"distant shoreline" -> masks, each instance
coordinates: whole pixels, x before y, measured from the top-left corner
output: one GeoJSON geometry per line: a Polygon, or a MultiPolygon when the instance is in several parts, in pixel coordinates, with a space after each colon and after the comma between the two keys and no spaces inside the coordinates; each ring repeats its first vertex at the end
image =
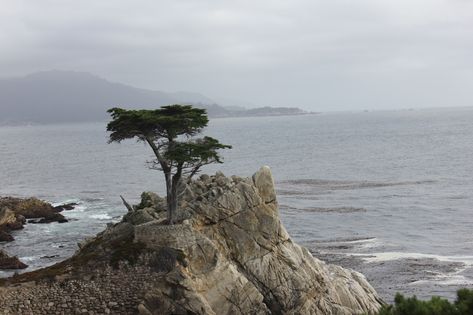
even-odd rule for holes
{"type": "MultiPolygon", "coordinates": [[[[73,124],[96,123],[107,123],[107,120],[86,120],[82,121],[73,121],[43,122],[30,122],[26,121],[26,122],[19,121],[11,122],[7,121],[3,122],[0,121],[0,127],[17,127],[40,126],[52,125],[63,124],[73,124]]],[[[296,116],[320,115],[322,112],[300,112],[298,113],[289,113],[271,114],[271,113],[256,115],[244,115],[246,114],[238,115],[225,115],[209,116],[210,119],[242,118],[265,117],[273,117],[296,116]]]]}

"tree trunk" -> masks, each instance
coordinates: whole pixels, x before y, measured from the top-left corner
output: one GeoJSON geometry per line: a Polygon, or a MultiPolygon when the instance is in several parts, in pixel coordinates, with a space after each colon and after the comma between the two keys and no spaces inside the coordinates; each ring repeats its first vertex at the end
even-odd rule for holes
{"type": "Polygon", "coordinates": [[[176,197],[173,197],[173,187],[171,173],[166,172],[165,175],[166,186],[166,190],[167,198],[166,197],[167,203],[167,215],[169,223],[169,224],[173,224],[174,222],[174,214],[177,207],[175,206],[175,202],[172,200],[176,197]]]}
{"type": "Polygon", "coordinates": [[[175,184],[173,183],[170,196],[170,203],[168,204],[169,210],[170,208],[169,215],[169,222],[171,225],[174,224],[175,216],[176,212],[178,208],[178,200],[177,185],[173,185],[175,184]]]}
{"type": "Polygon", "coordinates": [[[175,215],[177,210],[178,210],[178,190],[181,179],[182,173],[182,164],[178,164],[176,167],[176,172],[173,176],[169,176],[170,182],[170,191],[168,191],[168,209],[169,220],[169,224],[174,224],[175,215]]]}

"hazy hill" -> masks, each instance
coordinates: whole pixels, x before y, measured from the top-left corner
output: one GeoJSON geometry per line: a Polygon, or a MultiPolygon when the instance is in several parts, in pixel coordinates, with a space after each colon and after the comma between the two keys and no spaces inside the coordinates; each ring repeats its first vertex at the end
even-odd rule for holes
{"type": "MultiPolygon", "coordinates": [[[[26,122],[39,123],[67,122],[100,121],[108,120],[107,109],[116,106],[127,108],[154,108],[164,105],[180,103],[194,104],[207,109],[209,116],[219,117],[254,115],[244,109],[226,108],[216,104],[213,100],[201,94],[188,92],[179,92],[171,93],[142,89],[118,83],[114,83],[88,73],[67,71],[48,71],[36,73],[23,77],[7,79],[0,79],[0,123],[22,123],[26,122]]],[[[261,110],[254,113],[261,116],[261,110]]]]}
{"type": "Polygon", "coordinates": [[[123,84],[113,83],[88,73],[59,71],[34,73],[25,77],[0,80],[0,121],[37,122],[45,123],[63,121],[95,121],[107,119],[106,109],[114,106],[133,107],[153,107],[185,101],[177,97],[180,95],[135,88],[123,84]]]}

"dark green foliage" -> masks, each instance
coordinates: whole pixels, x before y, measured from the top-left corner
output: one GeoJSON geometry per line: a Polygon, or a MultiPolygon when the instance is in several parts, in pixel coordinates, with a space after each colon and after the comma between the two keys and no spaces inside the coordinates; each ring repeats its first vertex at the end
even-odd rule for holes
{"type": "Polygon", "coordinates": [[[438,297],[433,297],[427,301],[418,300],[415,296],[407,298],[400,294],[396,294],[395,305],[383,306],[378,315],[473,315],[473,290],[466,289],[462,289],[457,292],[457,298],[455,302],[451,304],[448,300],[438,297]]]}
{"type": "Polygon", "coordinates": [[[165,172],[170,171],[174,167],[188,170],[187,174],[194,174],[204,165],[211,163],[223,163],[216,150],[230,148],[231,146],[220,144],[218,140],[210,137],[206,137],[199,139],[190,138],[201,132],[203,128],[207,126],[208,120],[205,110],[196,108],[189,105],[170,105],[154,110],[127,110],[119,108],[113,108],[108,111],[112,117],[112,121],[107,125],[107,129],[110,133],[109,142],[120,142],[126,139],[136,138],[140,141],[145,141],[150,145],[156,156],[156,160],[150,163],[151,168],[161,169],[165,172]]]}
{"type": "MultiPolygon", "coordinates": [[[[152,192],[143,192],[141,195],[141,200],[139,204],[134,206],[134,211],[147,208],[155,208],[159,207],[159,205],[163,200],[156,194],[152,192]]],[[[158,209],[161,210],[163,209],[158,209]]]]}
{"type": "Polygon", "coordinates": [[[205,110],[196,108],[189,105],[169,105],[153,110],[129,110],[118,108],[113,108],[108,110],[112,117],[112,121],[107,126],[107,131],[111,132],[109,142],[118,142],[136,137],[141,140],[145,141],[147,136],[154,141],[159,138],[174,139],[181,135],[192,136],[200,132],[203,127],[207,126],[208,120],[205,110]]]}
{"type": "Polygon", "coordinates": [[[456,306],[459,313],[457,314],[473,314],[473,290],[465,289],[461,289],[457,291],[457,298],[455,302],[455,306],[456,306]]]}
{"type": "Polygon", "coordinates": [[[200,165],[204,165],[212,163],[222,163],[221,158],[216,150],[230,148],[232,147],[228,145],[220,144],[219,141],[211,137],[206,136],[206,137],[200,139],[192,140],[185,142],[174,142],[169,148],[164,155],[165,159],[175,161],[178,165],[182,165],[184,169],[191,169],[195,166],[200,165]]]}
{"type": "Polygon", "coordinates": [[[150,168],[163,171],[166,182],[168,213],[168,220],[172,224],[174,220],[174,215],[178,205],[178,189],[182,176],[193,177],[204,165],[223,162],[217,151],[221,149],[231,148],[231,146],[222,144],[216,139],[209,137],[195,139],[193,137],[201,132],[203,128],[207,126],[208,120],[205,110],[196,108],[189,105],[170,105],[153,110],[127,110],[119,108],[113,108],[108,111],[112,117],[112,121],[106,126],[110,134],[109,142],[121,142],[122,140],[136,138],[140,141],[146,142],[151,147],[156,159],[149,162],[150,168]]]}

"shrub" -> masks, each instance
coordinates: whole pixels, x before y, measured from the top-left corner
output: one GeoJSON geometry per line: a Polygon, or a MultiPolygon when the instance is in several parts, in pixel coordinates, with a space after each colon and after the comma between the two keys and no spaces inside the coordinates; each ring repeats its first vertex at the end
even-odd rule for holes
{"type": "Polygon", "coordinates": [[[381,308],[378,315],[469,315],[473,314],[473,290],[466,289],[457,290],[457,297],[456,302],[452,303],[445,299],[438,297],[433,297],[429,300],[425,301],[419,300],[415,296],[407,298],[398,293],[395,297],[395,305],[386,305],[381,308]]]}

